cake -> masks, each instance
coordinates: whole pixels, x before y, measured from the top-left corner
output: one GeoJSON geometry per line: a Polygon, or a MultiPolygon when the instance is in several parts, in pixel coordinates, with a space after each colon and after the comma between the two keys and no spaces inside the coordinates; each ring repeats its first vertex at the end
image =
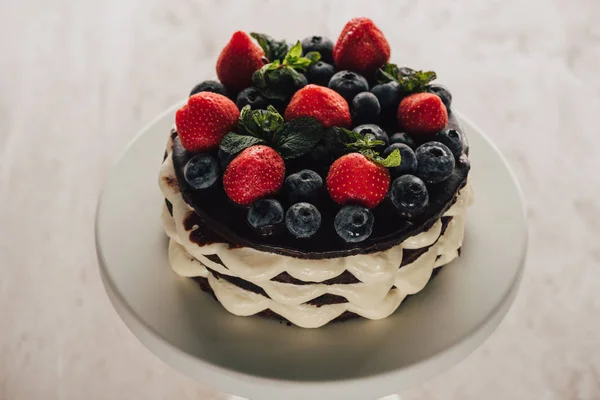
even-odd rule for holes
{"type": "Polygon", "coordinates": [[[415,70],[390,63],[390,47],[383,33],[368,18],[354,18],[346,24],[336,42],[316,35],[293,44],[258,33],[235,32],[221,52],[216,65],[217,79],[197,84],[176,114],[159,175],[159,184],[165,199],[162,216],[165,231],[169,238],[168,258],[174,273],[197,281],[199,288],[211,294],[229,312],[239,316],[263,315],[305,328],[318,328],[328,323],[360,317],[375,320],[392,315],[406,298],[422,290],[441,268],[460,256],[465,228],[465,211],[472,200],[468,140],[452,108],[452,96],[446,87],[432,82],[436,77],[435,72],[415,70]]]}

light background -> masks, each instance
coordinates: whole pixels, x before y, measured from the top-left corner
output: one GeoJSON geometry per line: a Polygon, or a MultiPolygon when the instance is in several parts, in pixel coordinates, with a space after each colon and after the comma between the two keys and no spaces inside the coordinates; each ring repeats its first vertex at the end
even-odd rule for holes
{"type": "Polygon", "coordinates": [[[488,133],[511,162],[525,192],[530,224],[530,251],[522,289],[511,312],[490,340],[456,368],[404,394],[404,399],[600,399],[600,87],[600,2],[596,0],[411,1],[303,1],[79,0],[2,0],[0,4],[0,400],[174,399],[205,400],[223,398],[169,368],[142,347],[117,316],[103,290],[97,269],[93,237],[93,223],[97,194],[111,163],[137,131],[158,113],[185,96],[196,82],[213,76],[217,54],[235,29],[265,31],[277,37],[300,38],[318,33],[335,38],[349,17],[361,15],[372,16],[391,42],[395,63],[436,70],[441,81],[453,90],[455,106],[488,133]]]}

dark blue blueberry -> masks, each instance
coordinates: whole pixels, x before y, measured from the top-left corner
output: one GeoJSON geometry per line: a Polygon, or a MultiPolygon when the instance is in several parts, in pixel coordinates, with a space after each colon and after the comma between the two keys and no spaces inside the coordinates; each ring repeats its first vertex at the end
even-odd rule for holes
{"type": "Polygon", "coordinates": [[[357,205],[349,205],[342,208],[337,214],[334,220],[334,226],[337,233],[341,238],[347,242],[355,243],[363,241],[371,235],[374,223],[374,217],[370,210],[364,207],[357,205]]]}
{"type": "Polygon", "coordinates": [[[424,182],[419,178],[413,175],[404,175],[397,178],[391,183],[390,196],[393,204],[403,216],[410,218],[419,214],[426,208],[429,203],[429,198],[428,191],[424,182]]]}
{"type": "Polygon", "coordinates": [[[302,202],[292,205],[285,214],[285,223],[290,233],[298,238],[307,238],[315,234],[318,230],[321,224],[321,214],[315,206],[309,203],[302,202]]]}
{"type": "Polygon", "coordinates": [[[198,154],[190,159],[186,164],[184,168],[184,177],[188,184],[194,189],[206,189],[214,185],[219,177],[219,166],[217,160],[213,156],[206,154],[198,154]]]}
{"type": "Polygon", "coordinates": [[[431,84],[426,86],[426,91],[434,94],[438,96],[449,111],[450,111],[450,107],[452,102],[452,96],[448,89],[444,86],[439,84],[431,84]]]}
{"type": "Polygon", "coordinates": [[[329,82],[331,78],[335,73],[335,69],[332,65],[322,61],[317,61],[319,62],[313,64],[307,69],[306,73],[306,77],[309,83],[315,84],[327,87],[329,82]]]}
{"type": "Polygon", "coordinates": [[[325,37],[319,36],[312,36],[306,38],[301,41],[302,48],[303,50],[303,54],[313,51],[319,52],[321,56],[321,60],[325,61],[326,63],[333,64],[333,59],[332,52],[333,54],[334,43],[329,39],[325,37]]]}
{"type": "Polygon", "coordinates": [[[448,147],[440,142],[432,141],[419,146],[415,151],[418,165],[416,175],[424,181],[428,183],[438,183],[443,181],[449,177],[452,173],[455,165],[455,159],[452,153],[448,147]]]}
{"type": "Polygon", "coordinates": [[[406,174],[414,174],[417,169],[417,161],[415,153],[409,146],[403,143],[393,143],[388,147],[384,150],[383,155],[384,159],[386,157],[396,149],[400,151],[401,158],[401,162],[399,166],[390,168],[390,170],[393,176],[398,176],[406,174]]]}
{"type": "Polygon", "coordinates": [[[259,92],[257,88],[252,86],[245,89],[241,91],[238,95],[236,99],[236,103],[237,107],[241,110],[245,105],[250,105],[252,109],[266,109],[269,104],[267,99],[259,92]]]}
{"type": "Polygon", "coordinates": [[[310,202],[314,202],[317,198],[323,186],[323,180],[319,174],[314,171],[307,169],[305,169],[290,175],[285,179],[284,188],[291,203],[295,203],[303,201],[310,202]]]}
{"type": "Polygon", "coordinates": [[[276,199],[260,199],[253,203],[248,212],[247,217],[248,224],[257,232],[262,235],[272,235],[282,223],[284,219],[284,211],[282,206],[276,199]]]}
{"type": "Polygon", "coordinates": [[[436,134],[435,139],[436,140],[444,144],[448,147],[455,157],[460,157],[464,149],[463,137],[462,137],[461,133],[454,129],[445,129],[436,134]]]}
{"type": "Polygon", "coordinates": [[[190,96],[200,92],[210,92],[217,93],[222,95],[227,96],[227,93],[225,88],[220,82],[211,80],[207,80],[200,83],[195,86],[190,93],[190,96]]]}
{"type": "Polygon", "coordinates": [[[333,75],[327,86],[341,95],[350,104],[356,95],[361,92],[368,91],[369,89],[367,80],[363,76],[351,71],[340,71],[333,75]]]}
{"type": "Polygon", "coordinates": [[[365,124],[356,127],[352,130],[363,135],[371,134],[374,135],[376,139],[384,142],[384,145],[378,146],[374,149],[382,150],[386,148],[389,144],[389,139],[387,133],[382,129],[378,126],[374,124],[365,124]]]}
{"type": "Polygon", "coordinates": [[[221,169],[223,172],[225,170],[230,163],[237,155],[238,154],[233,154],[223,151],[220,147],[217,153],[217,155],[221,169]]]}
{"type": "Polygon", "coordinates": [[[400,132],[402,133],[396,133],[391,136],[390,137],[390,144],[397,143],[403,143],[407,145],[413,149],[413,150],[417,147],[416,143],[412,137],[406,133],[404,132],[400,132]]]}
{"type": "Polygon", "coordinates": [[[355,96],[352,102],[351,109],[352,120],[355,125],[373,123],[378,123],[380,112],[380,106],[377,97],[373,94],[369,92],[361,92],[355,96]]]}
{"type": "Polygon", "coordinates": [[[381,114],[388,116],[395,117],[397,113],[398,107],[402,97],[400,86],[395,80],[387,83],[375,85],[371,90],[371,91],[378,99],[381,109],[381,114]]]}

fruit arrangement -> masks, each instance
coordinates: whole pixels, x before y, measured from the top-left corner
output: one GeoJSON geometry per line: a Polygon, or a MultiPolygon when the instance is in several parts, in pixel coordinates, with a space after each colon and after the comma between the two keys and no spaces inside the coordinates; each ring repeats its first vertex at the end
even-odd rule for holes
{"type": "Polygon", "coordinates": [[[433,71],[418,71],[390,63],[390,46],[383,34],[369,18],[355,18],[346,24],[336,42],[320,36],[307,37],[293,45],[260,33],[235,32],[219,56],[216,67],[218,79],[201,82],[193,88],[186,103],[176,114],[177,135],[183,147],[189,154],[182,176],[194,192],[222,191],[234,208],[244,208],[248,226],[258,236],[287,235],[299,239],[312,238],[324,224],[332,225],[340,240],[349,244],[361,242],[369,238],[378,225],[373,211],[385,201],[393,205],[394,212],[403,220],[410,221],[419,216],[430,203],[430,191],[451,176],[458,161],[468,151],[465,134],[448,126],[452,96],[444,86],[430,83],[437,78],[433,71]]]}

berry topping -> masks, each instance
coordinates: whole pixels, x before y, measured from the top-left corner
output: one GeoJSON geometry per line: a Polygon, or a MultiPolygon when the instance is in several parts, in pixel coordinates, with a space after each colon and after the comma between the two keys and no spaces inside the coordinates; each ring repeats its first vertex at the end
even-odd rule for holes
{"type": "Polygon", "coordinates": [[[210,92],[217,93],[222,95],[227,96],[226,88],[220,82],[212,80],[208,80],[200,83],[195,86],[191,91],[190,96],[191,96],[197,93],[204,92],[210,92]]]}
{"type": "Polygon", "coordinates": [[[397,82],[399,84],[401,93],[404,95],[426,91],[428,84],[437,78],[436,72],[430,71],[416,71],[406,67],[399,68],[396,64],[388,63],[378,70],[376,75],[378,80],[383,83],[393,81],[397,82]]]}
{"type": "Polygon", "coordinates": [[[400,155],[401,161],[399,166],[390,168],[392,175],[398,176],[406,174],[412,174],[416,172],[417,168],[417,161],[416,156],[414,152],[408,145],[401,143],[394,143],[385,149],[383,153],[383,157],[386,157],[391,154],[394,150],[398,149],[400,151],[400,155]]]}
{"type": "Polygon", "coordinates": [[[417,159],[417,176],[427,183],[438,183],[443,181],[449,177],[452,173],[455,165],[455,160],[453,155],[447,146],[439,142],[428,142],[418,147],[415,152],[417,159]]]}
{"type": "Polygon", "coordinates": [[[308,169],[289,175],[285,180],[284,187],[291,203],[301,202],[299,201],[313,202],[317,199],[323,185],[323,181],[320,175],[313,171],[308,169]]]}
{"type": "Polygon", "coordinates": [[[369,90],[368,82],[364,77],[355,72],[349,71],[339,71],[332,76],[328,84],[329,88],[337,92],[350,104],[355,96],[359,93],[369,90]]]}
{"type": "Polygon", "coordinates": [[[464,149],[464,145],[462,135],[457,130],[453,129],[444,129],[435,136],[435,140],[444,144],[448,147],[455,157],[459,158],[464,149]]]}
{"type": "Polygon", "coordinates": [[[307,70],[306,75],[308,82],[322,86],[327,86],[331,78],[335,73],[335,68],[331,65],[327,63],[322,61],[318,61],[310,66],[307,70]]]}
{"type": "Polygon", "coordinates": [[[398,119],[402,128],[409,134],[420,135],[432,135],[443,129],[448,124],[448,116],[446,108],[439,97],[430,93],[417,93],[405,97],[401,102],[398,109],[398,119]]]}
{"type": "Polygon", "coordinates": [[[364,207],[357,205],[349,205],[342,208],[337,214],[334,221],[334,226],[337,233],[341,238],[347,242],[355,243],[363,241],[371,235],[374,223],[374,217],[370,210],[364,207]]]}
{"type": "Polygon", "coordinates": [[[438,96],[442,101],[449,111],[452,101],[452,96],[448,89],[444,86],[439,84],[431,84],[426,87],[426,91],[434,94],[438,96]]]}
{"type": "Polygon", "coordinates": [[[274,199],[260,199],[253,203],[248,212],[247,217],[248,224],[258,233],[265,236],[273,234],[284,220],[284,210],[280,203],[274,199]]]}
{"type": "Polygon", "coordinates": [[[218,159],[221,170],[225,170],[230,163],[237,155],[237,153],[232,154],[225,151],[221,148],[219,147],[217,154],[218,159]]]}
{"type": "Polygon", "coordinates": [[[390,190],[390,196],[393,204],[404,217],[411,218],[421,213],[426,208],[429,203],[429,196],[426,186],[422,180],[413,175],[404,175],[393,180],[390,190]]]}
{"type": "Polygon", "coordinates": [[[253,109],[262,109],[266,108],[269,104],[268,100],[260,93],[256,87],[252,86],[241,91],[238,95],[236,99],[236,103],[237,107],[241,110],[244,106],[249,105],[253,109]]]}
{"type": "Polygon", "coordinates": [[[372,87],[371,91],[378,99],[381,109],[382,115],[396,117],[397,112],[402,96],[399,83],[395,81],[391,81],[386,83],[376,85],[372,87]]]}
{"type": "Polygon", "coordinates": [[[330,39],[320,36],[314,36],[303,39],[301,43],[304,54],[311,52],[318,52],[321,56],[322,60],[329,64],[333,63],[333,54],[334,43],[330,39]]]}
{"type": "Polygon", "coordinates": [[[194,95],[189,98],[187,104],[177,111],[175,119],[178,134],[185,149],[192,152],[196,152],[208,150],[217,147],[226,133],[235,128],[240,112],[234,103],[229,99],[223,95],[210,92],[201,92],[194,95]]]}
{"type": "Polygon", "coordinates": [[[233,159],[225,171],[223,178],[224,189],[228,197],[236,203],[243,205],[248,205],[259,199],[275,193],[281,188],[285,174],[285,165],[283,160],[277,152],[268,146],[260,145],[256,145],[247,148],[240,153],[235,159],[233,159]]]}
{"type": "Polygon", "coordinates": [[[261,68],[264,64],[263,58],[265,54],[263,50],[253,42],[249,35],[242,31],[238,31],[234,33],[229,42],[223,49],[219,55],[216,67],[217,75],[226,88],[232,92],[237,92],[252,85],[252,77],[255,71],[261,68]]]}
{"type": "Polygon", "coordinates": [[[334,47],[333,55],[337,69],[350,69],[365,74],[371,74],[381,67],[389,60],[390,54],[390,47],[386,39],[383,34],[375,24],[369,18],[353,18],[344,27],[334,47]]]}
{"type": "Polygon", "coordinates": [[[406,133],[404,132],[400,132],[402,133],[396,133],[391,136],[390,136],[389,140],[390,144],[397,143],[403,143],[407,145],[413,149],[413,150],[417,147],[416,143],[412,137],[406,133]]]}
{"type": "Polygon", "coordinates": [[[318,230],[321,224],[321,214],[315,206],[309,203],[302,202],[292,205],[285,214],[285,223],[290,233],[298,238],[308,238],[315,234],[318,230]]]}
{"type": "Polygon", "coordinates": [[[376,96],[370,92],[362,92],[355,96],[352,102],[351,109],[351,115],[354,124],[366,124],[378,122],[380,111],[380,107],[379,102],[376,96]]]}
{"type": "Polygon", "coordinates": [[[205,189],[213,186],[219,177],[219,168],[217,160],[213,156],[206,154],[200,154],[191,158],[186,164],[184,168],[184,177],[187,182],[192,188],[197,190],[201,189],[205,189]]]}
{"type": "Polygon", "coordinates": [[[379,140],[384,143],[373,148],[377,150],[382,150],[386,148],[389,143],[389,139],[387,133],[382,129],[378,126],[374,124],[364,124],[354,128],[353,131],[358,133],[364,136],[370,134],[374,136],[375,140],[379,140]]]}
{"type": "Polygon", "coordinates": [[[313,117],[326,127],[336,126],[347,127],[351,126],[351,120],[349,106],[342,96],[330,89],[321,86],[310,84],[295,93],[285,111],[285,120],[290,121],[302,117],[313,117]]]}
{"type": "Polygon", "coordinates": [[[378,205],[383,199],[387,193],[390,181],[390,173],[387,168],[372,161],[362,154],[358,153],[351,153],[338,158],[331,166],[327,178],[327,188],[332,199],[338,204],[357,203],[371,209],[378,205]]]}

